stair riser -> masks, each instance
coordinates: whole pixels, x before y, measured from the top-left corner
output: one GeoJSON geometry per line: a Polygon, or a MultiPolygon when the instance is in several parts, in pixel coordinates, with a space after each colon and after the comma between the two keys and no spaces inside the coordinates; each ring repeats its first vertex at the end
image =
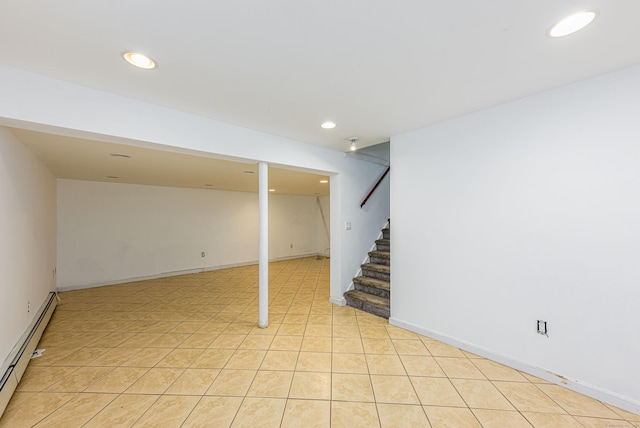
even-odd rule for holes
{"type": "Polygon", "coordinates": [[[377,244],[376,247],[377,251],[385,251],[390,252],[390,245],[384,244],[377,244]]]}
{"type": "Polygon", "coordinates": [[[374,287],[357,283],[358,282],[354,282],[354,288],[359,291],[378,296],[384,298],[389,299],[390,297],[390,292],[387,290],[381,289],[374,287]]]}
{"type": "Polygon", "coordinates": [[[361,301],[356,299],[352,299],[348,297],[346,299],[348,306],[356,308],[372,314],[378,316],[388,319],[390,315],[390,311],[386,309],[376,307],[376,306],[361,301]]]}
{"type": "Polygon", "coordinates": [[[383,239],[390,239],[390,230],[384,230],[382,231],[383,233],[383,239]]]}
{"type": "Polygon", "coordinates": [[[379,279],[382,280],[390,282],[390,273],[381,272],[364,268],[362,270],[362,275],[366,277],[379,279]]]}
{"type": "Polygon", "coordinates": [[[370,256],[370,263],[383,265],[390,266],[390,260],[389,258],[374,256],[370,256]]]}

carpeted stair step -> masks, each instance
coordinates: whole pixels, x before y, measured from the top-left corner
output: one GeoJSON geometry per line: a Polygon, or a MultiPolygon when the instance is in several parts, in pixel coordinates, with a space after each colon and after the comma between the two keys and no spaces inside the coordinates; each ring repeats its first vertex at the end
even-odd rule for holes
{"type": "Polygon", "coordinates": [[[356,290],[360,291],[380,297],[387,299],[391,298],[390,297],[390,282],[378,279],[361,276],[353,279],[354,286],[356,290]]]}
{"type": "Polygon", "coordinates": [[[362,276],[379,279],[386,281],[390,281],[390,266],[370,263],[361,265],[362,272],[362,276]]]}
{"type": "Polygon", "coordinates": [[[375,241],[376,245],[377,251],[383,251],[390,252],[390,240],[388,239],[380,239],[375,241]]]}
{"type": "Polygon", "coordinates": [[[390,300],[377,296],[369,294],[356,290],[352,290],[345,293],[345,297],[347,301],[348,306],[363,310],[369,313],[388,319],[390,315],[390,300]]]}
{"type": "Polygon", "coordinates": [[[384,239],[390,239],[390,228],[384,228],[383,230],[382,228],[383,238],[384,239]]]}
{"type": "Polygon", "coordinates": [[[372,251],[368,253],[370,260],[371,263],[375,264],[379,264],[383,265],[390,266],[390,252],[386,251],[372,251]]]}

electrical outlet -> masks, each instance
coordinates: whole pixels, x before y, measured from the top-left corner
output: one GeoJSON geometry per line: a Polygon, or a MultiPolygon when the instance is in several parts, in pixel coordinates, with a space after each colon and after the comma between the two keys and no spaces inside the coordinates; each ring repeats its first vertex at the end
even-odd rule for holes
{"type": "Polygon", "coordinates": [[[547,322],[542,320],[537,320],[537,333],[548,337],[547,322]]]}
{"type": "Polygon", "coordinates": [[[204,258],[206,255],[207,254],[203,251],[201,254],[201,258],[202,256],[204,258]]]}
{"type": "Polygon", "coordinates": [[[350,230],[352,229],[352,225],[351,222],[345,222],[345,230],[350,230]]]}

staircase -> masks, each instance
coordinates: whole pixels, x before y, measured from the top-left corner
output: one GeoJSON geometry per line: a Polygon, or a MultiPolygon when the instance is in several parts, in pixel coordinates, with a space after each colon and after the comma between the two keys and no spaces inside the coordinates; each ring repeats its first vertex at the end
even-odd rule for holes
{"type": "Polygon", "coordinates": [[[361,265],[362,275],[353,279],[354,289],[345,293],[347,305],[367,312],[388,319],[390,315],[390,222],[389,227],[382,229],[383,239],[376,240],[376,250],[368,253],[369,257],[369,263],[361,265]]]}

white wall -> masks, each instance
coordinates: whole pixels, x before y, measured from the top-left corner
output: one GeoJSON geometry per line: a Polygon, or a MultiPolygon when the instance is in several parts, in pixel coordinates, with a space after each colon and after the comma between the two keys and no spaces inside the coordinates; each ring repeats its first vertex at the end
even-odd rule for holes
{"type": "MultiPolygon", "coordinates": [[[[146,277],[197,269],[204,269],[255,262],[258,257],[258,196],[254,193],[93,182],[59,179],[58,184],[58,288],[65,289],[116,282],[141,277],[146,277]]],[[[269,247],[270,259],[288,258],[319,253],[318,240],[317,204],[315,197],[278,195],[269,195],[269,247]]]]}
{"type": "Polygon", "coordinates": [[[0,127],[0,364],[4,361],[30,324],[49,293],[55,289],[54,271],[56,259],[56,186],[55,179],[48,169],[22,144],[7,129],[0,127]]]}
{"type": "Polygon", "coordinates": [[[391,157],[393,163],[392,198],[393,234],[392,321],[530,369],[566,376],[572,387],[640,412],[640,407],[640,233],[640,67],[637,66],[392,138],[391,157]],[[535,333],[536,319],[549,322],[549,338],[535,333]]]}
{"type": "Polygon", "coordinates": [[[389,214],[389,200],[371,203],[381,209],[359,209],[359,201],[385,167],[345,157],[343,153],[161,107],[4,66],[0,66],[0,124],[56,134],[167,150],[251,162],[263,161],[268,163],[331,176],[331,301],[343,304],[343,294],[360,265],[363,252],[367,250],[389,214]],[[342,226],[349,220],[355,227],[347,232],[342,226]]]}

